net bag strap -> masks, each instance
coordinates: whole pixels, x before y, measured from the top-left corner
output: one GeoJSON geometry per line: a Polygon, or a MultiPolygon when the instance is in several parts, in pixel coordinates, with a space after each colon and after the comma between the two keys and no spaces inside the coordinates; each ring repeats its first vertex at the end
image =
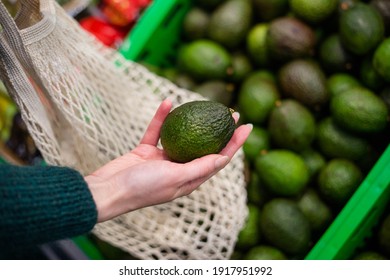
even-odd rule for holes
{"type": "Polygon", "coordinates": [[[49,123],[46,109],[40,101],[37,91],[39,87],[29,77],[32,64],[29,63],[29,57],[26,51],[21,37],[15,22],[12,17],[8,12],[1,0],[0,2],[0,23],[3,29],[0,38],[0,60],[1,78],[6,86],[10,94],[18,104],[20,108],[27,108],[34,112],[36,118],[40,119],[42,124],[42,129],[51,136],[53,136],[53,132],[49,123]],[[20,57],[15,54],[15,47],[19,50],[17,53],[22,54],[20,57]],[[19,59],[22,58],[22,64],[19,59]]]}
{"type": "Polygon", "coordinates": [[[3,27],[3,34],[1,34],[3,38],[8,44],[10,48],[18,59],[30,78],[30,82],[34,82],[35,88],[39,88],[39,92],[44,95],[46,99],[50,102],[50,98],[40,76],[35,69],[32,59],[26,48],[27,45],[48,35],[52,32],[55,26],[55,10],[51,1],[45,0],[37,1],[27,0],[21,1],[21,5],[15,20],[13,19],[4,5],[1,0],[0,1],[0,23],[3,27]],[[26,18],[34,18],[35,23],[31,26],[26,25],[26,18]],[[19,29],[17,23],[19,23],[23,29],[19,29]]]}

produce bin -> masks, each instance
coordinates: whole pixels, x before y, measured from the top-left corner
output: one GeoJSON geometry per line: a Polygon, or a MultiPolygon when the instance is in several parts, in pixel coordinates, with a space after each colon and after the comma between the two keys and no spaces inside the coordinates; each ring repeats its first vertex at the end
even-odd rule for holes
{"type": "Polygon", "coordinates": [[[182,22],[185,15],[192,5],[191,1],[187,0],[154,0],[144,13],[137,23],[133,28],[118,51],[126,58],[130,60],[141,61],[164,67],[172,65],[178,48],[181,42],[180,33],[182,22]]]}
{"type": "Polygon", "coordinates": [[[350,258],[356,249],[364,245],[365,239],[369,237],[373,228],[377,223],[386,208],[390,198],[390,145],[385,151],[354,194],[327,230],[306,257],[306,259],[346,259],[350,258]]]}
{"type": "MultiPolygon", "coordinates": [[[[358,248],[364,245],[366,238],[370,237],[373,228],[377,223],[389,201],[390,195],[390,144],[351,198],[339,213],[332,223],[306,256],[306,260],[350,259],[358,248]]],[[[183,18],[192,5],[192,0],[155,0],[146,11],[128,36],[119,50],[122,55],[130,60],[146,62],[153,65],[165,67],[173,64],[176,53],[181,41],[180,34],[183,18]]]]}

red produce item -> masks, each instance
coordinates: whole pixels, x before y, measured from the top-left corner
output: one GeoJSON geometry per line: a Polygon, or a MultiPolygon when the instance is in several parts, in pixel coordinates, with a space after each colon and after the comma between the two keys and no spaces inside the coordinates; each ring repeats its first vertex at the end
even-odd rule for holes
{"type": "Polygon", "coordinates": [[[103,4],[101,9],[103,13],[107,18],[108,21],[113,24],[119,26],[124,27],[134,22],[138,18],[141,8],[138,3],[138,1],[124,0],[103,0],[103,4]]]}
{"type": "Polygon", "coordinates": [[[125,36],[126,36],[126,32],[118,29],[106,22],[96,17],[91,16],[83,19],[79,22],[81,26],[95,36],[99,40],[104,44],[111,47],[114,47],[120,44],[125,36]]]}

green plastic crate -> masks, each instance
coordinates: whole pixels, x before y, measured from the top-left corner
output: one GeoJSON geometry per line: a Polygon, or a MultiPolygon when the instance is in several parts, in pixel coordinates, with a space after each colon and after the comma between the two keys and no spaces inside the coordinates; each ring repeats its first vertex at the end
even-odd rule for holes
{"type": "MultiPolygon", "coordinates": [[[[318,260],[349,259],[357,249],[365,244],[365,239],[371,236],[373,228],[377,223],[390,199],[390,144],[354,194],[323,235],[308,254],[305,260],[318,260]]],[[[126,39],[119,51],[126,59],[145,62],[162,67],[172,65],[181,41],[180,34],[183,18],[192,5],[192,0],[155,0],[149,7],[126,39]]]]}
{"type": "Polygon", "coordinates": [[[129,35],[120,47],[119,52],[126,58],[130,60],[147,62],[153,65],[157,65],[163,67],[172,65],[175,59],[178,47],[181,43],[180,32],[183,19],[185,15],[192,5],[192,1],[188,0],[154,0],[145,11],[137,23],[132,29],[129,35]]]}
{"type": "Polygon", "coordinates": [[[349,259],[355,251],[355,250],[364,245],[364,240],[370,236],[373,228],[377,223],[386,207],[390,198],[390,144],[354,194],[327,230],[306,257],[306,259],[349,259]]]}

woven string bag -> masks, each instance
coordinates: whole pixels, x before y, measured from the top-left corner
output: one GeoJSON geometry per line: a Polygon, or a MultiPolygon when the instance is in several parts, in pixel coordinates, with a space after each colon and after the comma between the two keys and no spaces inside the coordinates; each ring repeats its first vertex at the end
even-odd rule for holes
{"type": "MultiPolygon", "coordinates": [[[[179,88],[172,83],[150,72],[141,65],[123,58],[118,52],[103,45],[87,32],[53,0],[23,0],[15,18],[11,17],[0,0],[1,31],[0,42],[0,76],[18,107],[33,139],[48,164],[71,167],[86,175],[113,159],[122,155],[137,146],[161,101],[168,97],[172,100],[174,107],[189,101],[203,99],[199,94],[179,88]]],[[[165,204],[139,209],[95,226],[92,233],[102,240],[140,259],[227,259],[231,256],[239,232],[244,225],[247,214],[243,154],[241,149],[225,168],[189,195],[165,204]]]]}

